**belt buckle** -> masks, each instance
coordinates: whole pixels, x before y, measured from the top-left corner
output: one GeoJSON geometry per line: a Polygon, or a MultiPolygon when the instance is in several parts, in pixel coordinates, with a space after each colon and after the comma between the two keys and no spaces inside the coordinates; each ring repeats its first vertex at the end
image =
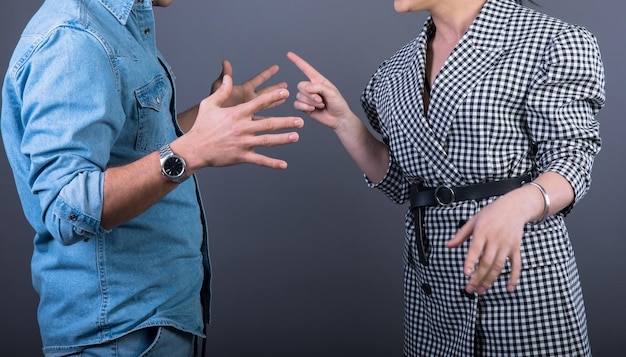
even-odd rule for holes
{"type": "Polygon", "coordinates": [[[439,205],[443,206],[447,206],[452,204],[455,200],[455,193],[453,189],[449,186],[445,185],[439,185],[435,190],[434,194],[437,201],[439,205]],[[440,193],[444,193],[448,192],[449,197],[440,197],[440,193]],[[448,190],[446,191],[442,191],[443,189],[448,190]]]}

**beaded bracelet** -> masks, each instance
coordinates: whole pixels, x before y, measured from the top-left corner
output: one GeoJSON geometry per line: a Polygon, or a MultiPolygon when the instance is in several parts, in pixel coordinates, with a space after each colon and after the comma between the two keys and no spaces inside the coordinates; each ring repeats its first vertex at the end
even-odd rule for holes
{"type": "Polygon", "coordinates": [[[537,188],[541,193],[543,195],[544,201],[545,206],[543,214],[541,218],[536,221],[538,222],[545,220],[548,217],[550,209],[551,202],[547,192],[544,188],[544,187],[539,184],[535,182],[529,182],[524,185],[531,185],[537,188]]]}

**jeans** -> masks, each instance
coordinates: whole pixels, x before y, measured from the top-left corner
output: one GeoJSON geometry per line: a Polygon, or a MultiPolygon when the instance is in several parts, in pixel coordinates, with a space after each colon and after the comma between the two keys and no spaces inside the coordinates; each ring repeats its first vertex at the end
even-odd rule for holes
{"type": "Polygon", "coordinates": [[[195,336],[189,333],[183,332],[170,327],[151,327],[132,332],[127,335],[115,340],[99,345],[89,346],[80,352],[65,357],[192,357],[194,354],[195,336]]]}

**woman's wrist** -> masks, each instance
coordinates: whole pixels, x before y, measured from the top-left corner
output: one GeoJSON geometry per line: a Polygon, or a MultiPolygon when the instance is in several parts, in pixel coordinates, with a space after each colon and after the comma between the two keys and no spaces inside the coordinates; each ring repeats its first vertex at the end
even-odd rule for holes
{"type": "Polygon", "coordinates": [[[550,198],[545,188],[541,185],[532,181],[525,184],[524,186],[533,187],[534,190],[540,193],[543,200],[543,209],[541,215],[536,215],[534,216],[539,218],[532,220],[536,222],[540,222],[546,219],[550,215],[551,202],[550,198]]]}

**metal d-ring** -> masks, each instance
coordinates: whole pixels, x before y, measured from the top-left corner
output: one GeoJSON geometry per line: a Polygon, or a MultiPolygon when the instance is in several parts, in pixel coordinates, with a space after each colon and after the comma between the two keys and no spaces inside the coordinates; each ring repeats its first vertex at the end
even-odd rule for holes
{"type": "Polygon", "coordinates": [[[446,206],[452,204],[455,200],[455,194],[454,190],[450,187],[445,185],[441,185],[436,188],[434,193],[437,201],[441,206],[446,206]],[[450,200],[446,202],[445,202],[440,198],[439,194],[441,189],[447,189],[450,193],[450,200]]]}

